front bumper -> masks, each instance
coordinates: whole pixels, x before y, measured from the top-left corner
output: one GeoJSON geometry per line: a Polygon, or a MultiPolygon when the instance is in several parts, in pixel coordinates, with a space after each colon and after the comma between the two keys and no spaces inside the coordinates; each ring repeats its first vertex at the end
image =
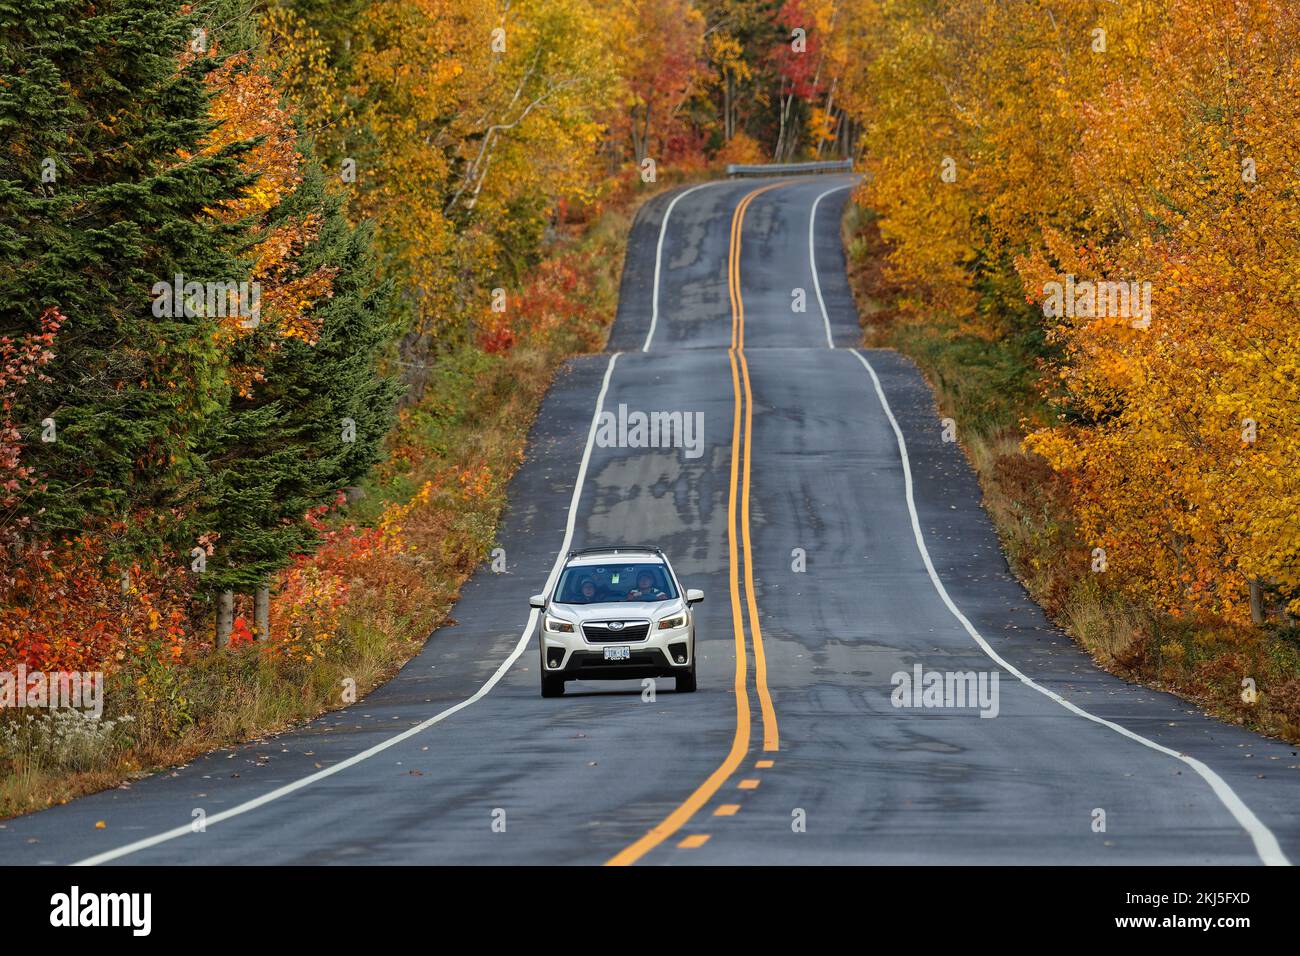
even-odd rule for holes
{"type": "Polygon", "coordinates": [[[694,640],[691,625],[659,631],[653,624],[647,637],[638,641],[591,641],[585,638],[580,627],[573,633],[545,631],[543,622],[541,626],[542,664],[544,674],[572,679],[604,680],[670,676],[691,668],[694,657],[694,640]],[[605,647],[628,646],[631,655],[628,660],[608,661],[604,656],[605,647]]]}

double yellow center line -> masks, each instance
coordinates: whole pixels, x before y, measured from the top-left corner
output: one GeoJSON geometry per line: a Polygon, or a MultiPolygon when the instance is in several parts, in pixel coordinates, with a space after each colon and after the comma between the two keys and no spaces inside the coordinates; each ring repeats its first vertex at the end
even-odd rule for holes
{"type": "Polygon", "coordinates": [[[727,270],[732,320],[731,345],[728,352],[731,367],[734,413],[728,508],[728,562],[735,656],[734,690],[736,705],[736,725],[731,748],[725,759],[693,793],[650,831],[607,861],[607,865],[631,865],[674,834],[702,808],[738,768],[750,749],[751,716],[747,682],[748,662],[740,588],[739,552],[743,550],[746,599],[754,659],[755,681],[762,721],[764,753],[779,750],[779,729],[767,681],[767,668],[755,595],[750,527],[750,493],[752,414],[752,392],[744,349],[744,309],[740,277],[740,251],[744,217],[754,197],[786,183],[780,182],[758,188],[743,196],[732,216],[727,270]],[[740,544],[737,540],[737,506],[740,511],[740,544]]]}
{"type": "MultiPolygon", "coordinates": [[[[755,680],[764,727],[764,751],[779,750],[779,729],[767,682],[767,668],[755,596],[750,527],[750,514],[752,410],[752,393],[747,363],[744,353],[744,307],[740,275],[741,241],[744,217],[752,200],[762,193],[786,184],[774,183],[748,193],[738,205],[733,217],[728,267],[733,329],[730,353],[736,413],[732,450],[733,474],[730,499],[728,535],[732,545],[730,570],[734,617],[739,621],[734,543],[735,464],[739,443],[740,389],[736,382],[737,361],[743,383],[744,413],[743,468],[741,529],[744,555],[745,583],[755,665],[755,680]]],[[[739,654],[743,656],[743,636],[739,654]]]]}

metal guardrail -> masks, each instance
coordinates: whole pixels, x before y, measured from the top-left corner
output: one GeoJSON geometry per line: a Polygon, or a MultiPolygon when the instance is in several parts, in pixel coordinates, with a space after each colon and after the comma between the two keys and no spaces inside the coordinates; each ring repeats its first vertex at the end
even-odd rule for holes
{"type": "Polygon", "coordinates": [[[728,177],[741,176],[774,176],[845,172],[852,172],[853,164],[851,160],[796,163],[747,165],[743,164],[728,164],[727,173],[728,177]]]}

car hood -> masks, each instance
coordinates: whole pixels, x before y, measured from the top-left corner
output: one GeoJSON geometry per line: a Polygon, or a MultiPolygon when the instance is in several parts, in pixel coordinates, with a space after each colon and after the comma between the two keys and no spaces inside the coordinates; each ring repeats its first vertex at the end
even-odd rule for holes
{"type": "Polygon", "coordinates": [[[555,616],[578,622],[615,620],[656,620],[664,616],[682,612],[685,606],[681,598],[668,601],[644,602],[630,602],[626,601],[579,605],[557,603],[553,602],[546,610],[555,616]]]}

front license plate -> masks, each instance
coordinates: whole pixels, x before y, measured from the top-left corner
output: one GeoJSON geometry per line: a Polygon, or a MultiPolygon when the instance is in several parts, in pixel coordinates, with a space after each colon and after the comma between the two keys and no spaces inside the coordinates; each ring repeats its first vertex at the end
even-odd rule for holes
{"type": "Polygon", "coordinates": [[[608,661],[630,660],[630,646],[608,646],[604,648],[604,659],[608,661]]]}

